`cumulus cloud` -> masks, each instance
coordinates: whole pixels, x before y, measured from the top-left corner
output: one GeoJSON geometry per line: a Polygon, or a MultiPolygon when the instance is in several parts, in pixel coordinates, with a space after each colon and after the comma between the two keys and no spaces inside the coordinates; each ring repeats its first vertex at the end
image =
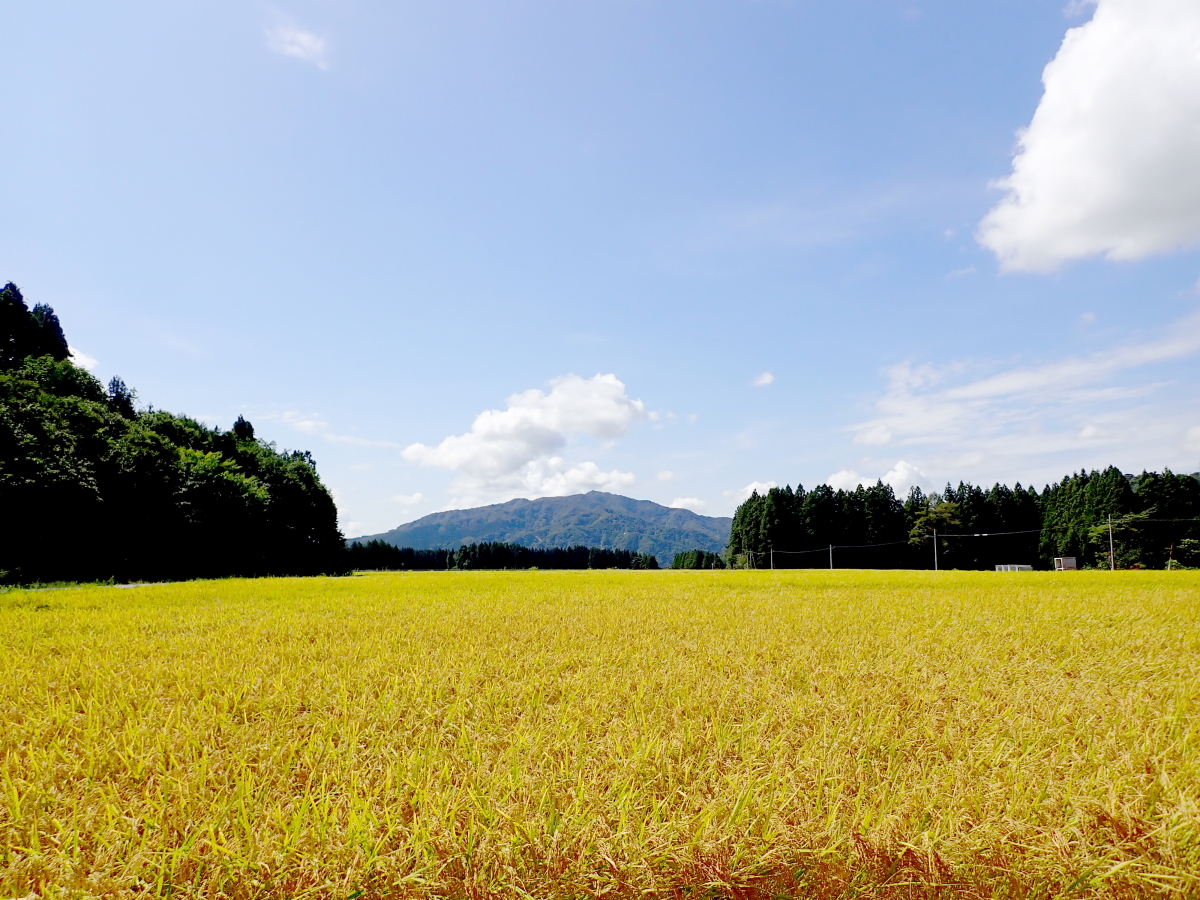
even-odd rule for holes
{"type": "Polygon", "coordinates": [[[749,484],[739,489],[729,490],[723,492],[726,497],[730,498],[739,504],[743,502],[756,492],[761,495],[766,493],[770,489],[778,486],[777,482],[771,481],[764,482],[760,481],[754,481],[749,484]]]}
{"type": "Polygon", "coordinates": [[[669,504],[671,508],[685,509],[699,514],[704,512],[707,508],[707,503],[699,498],[684,497],[682,498],[677,498],[669,504]]]}
{"type": "Polygon", "coordinates": [[[591,490],[618,490],[632,485],[635,476],[626,472],[601,470],[594,462],[568,463],[559,453],[573,437],[584,436],[610,442],[624,435],[632,424],[648,416],[642,401],[628,398],[625,385],[612,374],[599,374],[588,380],[572,374],[552,381],[549,393],[534,389],[509,396],[506,409],[480,412],[467,434],[449,436],[436,446],[415,443],[403,449],[402,456],[412,463],[459,472],[456,489],[471,496],[502,494],[527,497],[560,496],[591,490]]]}
{"type": "Polygon", "coordinates": [[[752,386],[757,387],[764,387],[774,383],[775,377],[771,372],[764,372],[754,378],[752,382],[752,386]]]}
{"type": "Polygon", "coordinates": [[[657,480],[666,482],[673,480],[675,476],[673,472],[669,470],[665,470],[658,472],[656,476],[657,480]]]}
{"type": "Polygon", "coordinates": [[[424,501],[424,495],[420,492],[408,495],[401,494],[393,496],[392,499],[396,503],[407,506],[416,505],[424,501]]]}
{"type": "Polygon", "coordinates": [[[843,490],[850,491],[855,489],[861,483],[865,482],[856,471],[843,469],[830,475],[825,479],[828,485],[836,490],[843,490]]]}
{"type": "Polygon", "coordinates": [[[901,460],[889,471],[876,479],[862,476],[852,470],[843,469],[829,476],[825,482],[835,489],[851,491],[861,485],[870,486],[880,481],[891,487],[896,496],[905,497],[913,486],[925,488],[931,484],[930,480],[918,467],[901,460]]]}
{"type": "Polygon", "coordinates": [[[266,37],[269,48],[276,53],[314,65],[323,70],[328,70],[328,49],[326,39],[287,20],[282,20],[266,29],[266,37]]]}
{"type": "Polygon", "coordinates": [[[98,361],[89,355],[72,346],[68,345],[71,362],[75,365],[86,370],[91,371],[98,365],[98,361]]]}
{"type": "Polygon", "coordinates": [[[1113,260],[1132,260],[1200,244],[1200,86],[1200,5],[1193,0],[1098,0],[1092,20],[1068,31],[1058,54],[1043,72],[1044,94],[1029,126],[1021,132],[1011,175],[999,183],[1008,193],[981,223],[976,236],[981,244],[994,252],[1005,270],[1048,271],[1067,261],[1102,254],[1113,260]]]}
{"type": "Polygon", "coordinates": [[[1162,367],[1200,354],[1200,313],[1170,325],[1161,337],[1037,365],[1009,366],[982,373],[978,364],[954,363],[942,367],[904,363],[888,370],[888,387],[876,403],[876,416],[851,427],[855,443],[873,446],[925,446],[954,456],[946,458],[946,469],[988,461],[992,472],[1008,459],[1019,472],[1049,454],[1062,454],[1077,468],[1082,450],[1096,448],[1103,451],[1102,465],[1113,459],[1113,454],[1142,458],[1142,465],[1166,465],[1187,446],[1186,432],[1198,419],[1197,405],[1189,392],[1174,387],[1162,367]]]}

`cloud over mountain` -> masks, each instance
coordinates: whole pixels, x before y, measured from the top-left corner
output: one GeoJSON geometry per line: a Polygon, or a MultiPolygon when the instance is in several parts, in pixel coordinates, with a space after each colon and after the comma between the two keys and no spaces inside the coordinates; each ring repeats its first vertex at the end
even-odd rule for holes
{"type": "Polygon", "coordinates": [[[562,496],[594,489],[623,489],[634,482],[632,473],[602,470],[594,461],[570,463],[560,455],[571,439],[582,435],[609,442],[623,436],[632,424],[647,415],[643,402],[627,397],[625,385],[613,374],[599,374],[589,379],[571,374],[552,381],[549,393],[534,388],[508,397],[506,410],[486,410],[477,416],[468,433],[448,436],[436,447],[414,442],[401,453],[410,462],[459,472],[456,489],[473,497],[501,494],[523,497],[562,496]]]}

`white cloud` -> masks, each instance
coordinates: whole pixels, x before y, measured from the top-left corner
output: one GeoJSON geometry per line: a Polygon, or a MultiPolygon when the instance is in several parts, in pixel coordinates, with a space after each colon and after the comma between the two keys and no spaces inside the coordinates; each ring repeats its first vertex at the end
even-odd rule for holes
{"type": "Polygon", "coordinates": [[[952,272],[947,273],[944,280],[951,281],[977,273],[977,268],[973,265],[968,265],[970,266],[950,271],[952,272]]]}
{"type": "Polygon", "coordinates": [[[699,514],[704,512],[707,508],[707,503],[699,498],[683,497],[685,498],[677,498],[671,502],[670,507],[673,508],[685,509],[699,514]]]}
{"type": "Polygon", "coordinates": [[[665,470],[658,472],[656,476],[657,480],[667,482],[673,480],[675,476],[673,472],[669,470],[665,470]]]}
{"type": "Polygon", "coordinates": [[[407,495],[402,494],[393,496],[392,500],[397,503],[407,506],[417,505],[424,501],[424,495],[418,492],[413,494],[407,495]]]}
{"type": "Polygon", "coordinates": [[[753,379],[752,384],[755,387],[764,387],[772,384],[775,380],[775,376],[769,372],[764,372],[753,379]]]}
{"type": "Polygon", "coordinates": [[[865,483],[865,480],[855,471],[843,469],[830,475],[826,479],[826,483],[835,490],[853,491],[859,484],[865,483]]]}
{"type": "Polygon", "coordinates": [[[597,375],[588,380],[572,374],[553,380],[549,394],[535,388],[509,397],[506,410],[489,410],[479,414],[466,434],[449,436],[435,447],[414,443],[401,452],[409,462],[456,471],[461,475],[454,488],[472,498],[502,494],[512,497],[562,496],[589,490],[622,490],[635,482],[632,473],[602,470],[593,462],[570,464],[557,454],[575,436],[586,436],[610,442],[622,436],[635,421],[648,417],[643,402],[627,397],[624,384],[612,374],[597,375]]]}
{"type": "Polygon", "coordinates": [[[1043,72],[1044,94],[1028,128],[1021,132],[1011,175],[999,183],[1009,193],[983,220],[976,235],[981,244],[994,252],[1005,270],[1048,271],[1067,261],[1100,254],[1114,260],[1132,260],[1200,244],[1200,88],[1200,5],[1193,0],[1099,0],[1092,20],[1068,31],[1058,54],[1043,72]]]}
{"type": "Polygon", "coordinates": [[[1187,429],[1196,422],[1197,408],[1189,393],[1145,375],[1138,379],[1137,370],[1194,357],[1200,350],[1200,313],[1171,325],[1159,339],[1124,345],[1086,356],[983,373],[976,366],[959,363],[940,367],[907,363],[890,368],[888,389],[876,404],[876,416],[852,427],[855,443],[879,446],[927,446],[952,456],[953,465],[987,464],[993,473],[1007,459],[1018,472],[1050,454],[1062,453],[1073,469],[1079,466],[1083,449],[1099,448],[1108,462],[1114,453],[1123,453],[1131,464],[1163,465],[1185,448],[1187,429]]]}
{"type": "Polygon", "coordinates": [[[72,346],[68,345],[71,362],[75,365],[86,370],[90,371],[96,368],[98,361],[89,355],[72,346]]]}
{"type": "MultiPolygon", "coordinates": [[[[304,434],[313,435],[326,431],[329,427],[328,423],[315,414],[306,414],[295,411],[287,411],[278,416],[279,420],[285,425],[304,434]]],[[[268,416],[269,419],[275,416],[268,416]]]]}
{"type": "Polygon", "coordinates": [[[930,485],[930,479],[917,467],[901,460],[890,471],[876,479],[864,477],[852,470],[843,469],[831,475],[826,479],[826,483],[836,490],[852,491],[860,485],[869,487],[879,481],[892,487],[894,493],[897,497],[904,498],[913,486],[926,487],[930,485]]]}
{"type": "Polygon", "coordinates": [[[758,481],[754,481],[740,489],[728,490],[723,492],[725,496],[732,499],[739,504],[743,502],[756,492],[763,496],[770,488],[778,487],[778,483],[771,481],[764,482],[758,481]]]}
{"type": "Polygon", "coordinates": [[[306,30],[287,20],[283,20],[265,30],[268,46],[273,52],[314,65],[323,70],[328,70],[328,48],[326,39],[312,32],[306,30]]]}
{"type": "Polygon", "coordinates": [[[375,440],[356,436],[336,434],[330,430],[330,425],[317,414],[288,411],[281,414],[269,414],[264,417],[268,420],[277,420],[286,426],[307,436],[318,437],[327,442],[364,446],[396,448],[401,445],[389,441],[375,440]]]}
{"type": "Polygon", "coordinates": [[[891,486],[898,497],[906,497],[912,487],[924,487],[930,484],[929,478],[917,467],[901,460],[888,472],[881,479],[884,484],[891,486]]]}

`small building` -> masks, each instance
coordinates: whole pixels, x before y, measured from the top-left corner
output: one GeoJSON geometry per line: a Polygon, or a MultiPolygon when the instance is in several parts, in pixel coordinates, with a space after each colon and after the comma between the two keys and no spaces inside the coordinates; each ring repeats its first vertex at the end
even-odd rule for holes
{"type": "Polygon", "coordinates": [[[1055,558],[1054,562],[1056,571],[1072,571],[1077,570],[1076,558],[1072,557],[1064,557],[1060,558],[1055,558]]]}
{"type": "Polygon", "coordinates": [[[994,569],[998,572],[1010,572],[1033,571],[1033,567],[1031,565],[1009,564],[997,564],[994,569]]]}

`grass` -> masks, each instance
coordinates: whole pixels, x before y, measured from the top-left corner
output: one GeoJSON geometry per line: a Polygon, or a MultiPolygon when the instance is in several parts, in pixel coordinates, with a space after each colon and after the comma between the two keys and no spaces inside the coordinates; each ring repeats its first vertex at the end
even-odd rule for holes
{"type": "Polygon", "coordinates": [[[0,897],[405,898],[1145,897],[1200,897],[1200,577],[1195,573],[900,573],[899,572],[432,573],[175,584],[128,590],[96,588],[0,595],[0,897]]]}

